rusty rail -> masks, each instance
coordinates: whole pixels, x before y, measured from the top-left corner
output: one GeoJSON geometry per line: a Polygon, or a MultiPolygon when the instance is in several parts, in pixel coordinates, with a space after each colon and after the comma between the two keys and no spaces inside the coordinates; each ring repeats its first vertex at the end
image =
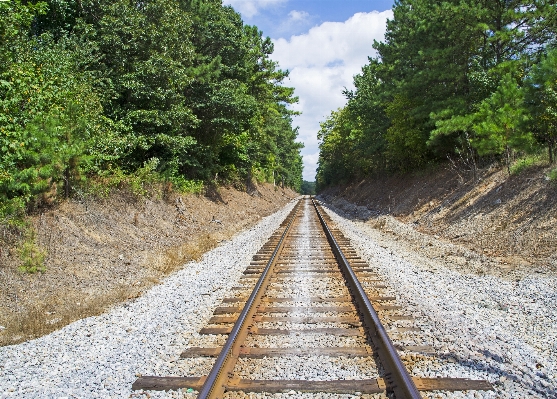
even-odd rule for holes
{"type": "MultiPolygon", "coordinates": [[[[299,251],[288,252],[290,240],[297,237],[295,224],[302,200],[297,204],[266,244],[260,250],[243,274],[251,279],[258,279],[244,307],[229,304],[244,302],[245,296],[222,299],[224,306],[215,309],[212,324],[227,324],[234,323],[233,327],[208,327],[201,330],[201,334],[230,334],[223,348],[189,348],[181,354],[181,358],[202,357],[217,357],[208,376],[186,377],[170,377],[142,376],[132,385],[132,389],[163,390],[189,388],[199,391],[198,398],[223,398],[225,391],[266,392],[274,393],[289,390],[309,392],[348,393],[358,392],[373,393],[389,391],[398,399],[421,399],[419,391],[444,390],[493,390],[488,381],[453,378],[412,378],[408,373],[379,318],[376,309],[398,308],[377,303],[374,309],[370,300],[391,300],[396,298],[386,297],[368,297],[355,273],[370,273],[369,266],[349,247],[349,242],[338,229],[327,226],[331,218],[312,200],[313,209],[310,222],[314,232],[319,230],[319,247],[327,248],[326,253],[316,249],[317,258],[307,263],[322,262],[323,268],[301,267],[305,272],[318,273],[330,273],[333,268],[340,279],[338,266],[350,293],[350,298],[335,298],[308,297],[309,302],[344,302],[337,306],[315,306],[319,311],[328,310],[335,312],[357,311],[360,317],[325,317],[310,319],[331,322],[339,322],[343,319],[364,326],[372,348],[367,345],[360,347],[320,348],[320,353],[326,356],[362,356],[369,357],[376,354],[384,369],[383,377],[359,380],[313,381],[303,379],[297,380],[265,380],[243,379],[233,373],[239,357],[252,358],[294,356],[311,356],[316,350],[305,348],[264,348],[245,346],[248,334],[261,335],[274,335],[285,334],[283,329],[256,328],[259,321],[292,321],[305,323],[308,318],[261,316],[262,313],[283,313],[296,312],[299,308],[295,306],[268,306],[267,289],[275,278],[282,279],[281,274],[291,272],[290,259],[299,255],[299,251]],[[221,315],[228,313],[240,314],[238,318],[221,315]],[[344,306],[351,301],[354,306],[344,306]]],[[[364,329],[325,328],[308,331],[346,336],[364,336],[364,329]]],[[[274,302],[297,302],[292,298],[275,297],[274,302]]],[[[311,204],[304,201],[304,209],[310,211],[311,204]]],[[[303,306],[304,310],[314,310],[312,306],[303,306]]]]}
{"type": "Polygon", "coordinates": [[[366,326],[370,329],[369,333],[372,340],[376,347],[378,355],[386,371],[386,379],[389,384],[389,388],[394,391],[397,399],[420,399],[422,398],[412,378],[409,374],[401,359],[396,349],[392,343],[368,297],[326,223],[314,199],[311,200],[317,212],[320,221],[331,246],[353,294],[357,305],[364,319],[366,326]]]}
{"type": "Polygon", "coordinates": [[[222,350],[219,355],[205,381],[202,388],[197,397],[199,399],[216,398],[222,396],[225,390],[225,385],[232,376],[231,374],[240,353],[240,347],[244,341],[248,333],[248,323],[252,320],[260,301],[269,282],[270,273],[276,262],[277,256],[282,249],[286,237],[298,211],[301,201],[299,201],[293,210],[290,219],[273,253],[259,279],[252,293],[246,303],[239,317],[235,323],[222,350]]]}

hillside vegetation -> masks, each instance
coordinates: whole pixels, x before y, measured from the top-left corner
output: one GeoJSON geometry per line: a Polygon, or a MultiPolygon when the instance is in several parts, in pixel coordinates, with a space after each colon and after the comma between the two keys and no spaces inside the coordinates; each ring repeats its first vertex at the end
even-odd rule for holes
{"type": "Polygon", "coordinates": [[[292,89],[281,85],[288,75],[271,58],[273,44],[255,26],[245,26],[239,14],[219,0],[80,1],[52,0],[32,2],[17,0],[0,2],[0,287],[0,345],[12,344],[48,333],[80,318],[103,312],[108,306],[135,297],[191,260],[288,203],[302,184],[301,148],[288,106],[297,101],[292,89]]]}
{"type": "MultiPolygon", "coordinates": [[[[388,22],[384,41],[373,44],[377,53],[354,79],[355,90],[346,90],[347,105],[331,114],[321,126],[319,137],[321,141],[317,183],[320,189],[339,182],[398,172],[406,173],[448,160],[460,169],[468,170],[470,178],[477,181],[480,169],[497,160],[506,166],[508,175],[515,159],[525,154],[546,152],[549,164],[555,164],[557,139],[557,7],[553,1],[491,1],[461,0],[455,1],[397,0],[393,9],[394,18],[388,22]]],[[[549,176],[557,177],[556,169],[549,176]]]]}
{"type": "Polygon", "coordinates": [[[111,187],[127,184],[140,193],[145,182],[160,181],[178,191],[199,191],[206,182],[249,186],[254,180],[274,182],[300,189],[302,164],[296,129],[292,127],[292,113],[286,107],[297,100],[292,89],[281,84],[288,75],[270,58],[274,46],[256,27],[244,25],[238,13],[218,0],[160,0],[133,2],[120,0],[44,1],[32,2],[15,0],[0,2],[0,222],[16,224],[22,214],[63,197],[103,194],[111,187]]]}
{"type": "Polygon", "coordinates": [[[4,228],[0,233],[4,238],[0,243],[0,338],[0,346],[13,344],[43,335],[60,328],[78,319],[102,313],[111,306],[137,297],[170,274],[186,267],[188,261],[200,259],[203,254],[234,235],[255,225],[261,218],[279,210],[296,196],[295,192],[268,184],[255,186],[252,195],[232,188],[213,188],[203,195],[170,193],[161,198],[154,189],[139,199],[127,188],[116,190],[106,199],[71,199],[28,218],[34,233],[33,241],[43,254],[41,273],[21,273],[22,262],[16,243],[20,238],[4,228]]]}
{"type": "MultiPolygon", "coordinates": [[[[481,256],[482,270],[489,271],[493,268],[517,268],[544,273],[551,270],[557,273],[557,185],[547,179],[548,166],[534,165],[509,176],[505,167],[495,166],[479,170],[477,184],[471,180],[465,181],[447,163],[424,171],[381,178],[364,179],[355,183],[327,188],[321,195],[327,202],[347,212],[352,218],[362,220],[384,233],[408,237],[420,244],[412,250],[433,258],[440,255],[436,252],[437,239],[467,248],[471,252],[481,256]],[[419,233],[426,234],[417,240],[419,233]]],[[[453,258],[452,262],[467,262],[460,258],[453,258]]]]}

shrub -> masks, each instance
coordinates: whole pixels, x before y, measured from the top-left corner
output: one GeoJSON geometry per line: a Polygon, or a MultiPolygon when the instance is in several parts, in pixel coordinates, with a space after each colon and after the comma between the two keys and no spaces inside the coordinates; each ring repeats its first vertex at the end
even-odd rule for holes
{"type": "Polygon", "coordinates": [[[552,170],[551,170],[548,175],[549,180],[554,183],[557,184],[557,168],[556,168],[552,170]]]}
{"type": "MultiPolygon", "coordinates": [[[[155,183],[159,183],[163,180],[160,175],[156,170],[160,160],[154,156],[144,163],[143,167],[139,168],[136,172],[128,176],[127,181],[131,189],[132,193],[138,197],[143,197],[149,194],[148,188],[152,188],[155,183]]],[[[160,196],[160,190],[157,190],[157,196],[160,196]]]]}
{"type": "Polygon", "coordinates": [[[46,252],[36,244],[36,236],[35,231],[30,227],[25,234],[25,238],[18,249],[19,256],[22,262],[18,269],[22,272],[31,273],[42,272],[47,271],[44,262],[46,256],[46,252]]]}
{"type": "Polygon", "coordinates": [[[510,174],[518,175],[526,170],[531,167],[535,166],[539,166],[547,163],[547,154],[540,154],[536,154],[528,155],[517,160],[510,166],[510,174]]]}
{"type": "Polygon", "coordinates": [[[203,181],[199,180],[188,180],[180,176],[173,176],[168,179],[169,182],[172,183],[174,189],[182,193],[192,193],[199,194],[203,192],[204,186],[203,181]]]}

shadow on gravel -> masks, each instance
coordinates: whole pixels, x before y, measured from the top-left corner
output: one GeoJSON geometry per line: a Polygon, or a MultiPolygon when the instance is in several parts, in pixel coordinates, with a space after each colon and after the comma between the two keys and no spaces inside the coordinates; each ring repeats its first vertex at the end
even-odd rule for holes
{"type": "MultiPolygon", "coordinates": [[[[542,397],[550,399],[557,399],[557,390],[553,389],[544,389],[540,385],[533,382],[527,382],[524,377],[522,377],[516,373],[510,372],[489,363],[472,360],[453,354],[443,354],[438,356],[441,360],[452,361],[456,360],[456,363],[471,370],[478,370],[495,376],[504,377],[508,380],[512,381],[526,389],[538,394],[542,397]]],[[[500,356],[488,350],[483,350],[479,352],[496,363],[505,363],[506,361],[500,356]]],[[[501,381],[498,381],[493,384],[497,390],[502,390],[504,387],[501,381]]],[[[543,379],[547,380],[547,376],[543,379]]]]}
{"type": "Polygon", "coordinates": [[[373,210],[369,210],[368,208],[348,203],[343,200],[342,207],[338,207],[333,204],[327,197],[321,197],[319,196],[315,198],[320,202],[320,204],[324,207],[336,213],[344,218],[348,219],[352,221],[359,221],[366,222],[374,217],[383,215],[383,213],[373,210]]]}

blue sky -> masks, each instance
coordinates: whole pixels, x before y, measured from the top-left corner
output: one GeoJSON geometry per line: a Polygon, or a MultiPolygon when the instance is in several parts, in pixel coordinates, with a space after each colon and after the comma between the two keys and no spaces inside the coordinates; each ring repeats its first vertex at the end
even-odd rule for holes
{"type": "Polygon", "coordinates": [[[375,52],[372,47],[373,41],[383,39],[387,19],[392,17],[391,9],[393,0],[224,0],[225,4],[232,5],[236,11],[240,12],[245,23],[256,26],[275,42],[275,51],[271,58],[279,62],[280,68],[290,70],[290,77],[286,85],[296,88],[296,95],[300,97],[300,102],[291,108],[302,112],[301,116],[295,117],[294,124],[299,127],[299,140],[305,144],[302,154],[304,158],[304,180],[314,181],[318,155],[318,146],[317,135],[319,124],[332,112],[345,104],[345,99],[342,95],[343,87],[352,88],[353,77],[375,52]]]}

